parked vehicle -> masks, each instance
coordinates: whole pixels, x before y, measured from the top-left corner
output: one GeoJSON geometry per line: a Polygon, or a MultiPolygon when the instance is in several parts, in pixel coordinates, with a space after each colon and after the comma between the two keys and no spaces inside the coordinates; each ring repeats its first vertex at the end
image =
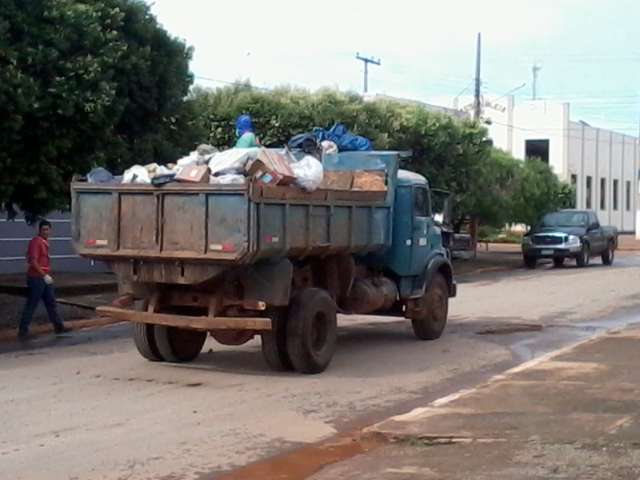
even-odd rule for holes
{"type": "Polygon", "coordinates": [[[589,264],[591,258],[597,256],[601,257],[603,264],[610,266],[613,262],[618,241],[618,233],[616,227],[601,226],[595,212],[588,210],[561,210],[544,216],[542,220],[523,237],[522,248],[524,262],[527,268],[535,268],[539,259],[552,259],[556,267],[562,266],[567,258],[575,259],[578,266],[583,267],[589,264]]]}
{"type": "Polygon", "coordinates": [[[100,307],[99,314],[134,322],[134,341],[141,355],[152,361],[182,362],[196,359],[209,333],[221,344],[240,345],[260,334],[264,359],[272,369],[316,373],[323,371],[331,361],[336,346],[337,313],[394,315],[410,319],[416,336],[427,341],[440,337],[447,321],[449,298],[457,295],[452,267],[431,213],[429,184],[422,175],[398,169],[398,152],[349,152],[325,157],[324,170],[350,172],[368,170],[384,172],[386,192],[318,190],[308,193],[288,187],[265,186],[253,181],[245,185],[167,184],[160,188],[149,185],[113,184],[92,184],[77,181],[72,184],[73,243],[81,256],[106,261],[117,275],[121,293],[141,300],[139,309],[110,306],[100,307]]]}

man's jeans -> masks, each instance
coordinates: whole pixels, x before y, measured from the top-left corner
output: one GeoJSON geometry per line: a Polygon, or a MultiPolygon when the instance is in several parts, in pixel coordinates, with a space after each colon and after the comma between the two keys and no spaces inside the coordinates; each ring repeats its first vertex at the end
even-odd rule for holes
{"type": "Polygon", "coordinates": [[[43,301],[48,314],[49,320],[57,330],[63,327],[63,322],[57,311],[53,286],[46,284],[44,278],[27,277],[27,284],[28,290],[27,299],[19,325],[19,334],[24,335],[28,333],[30,323],[40,300],[43,301]]]}

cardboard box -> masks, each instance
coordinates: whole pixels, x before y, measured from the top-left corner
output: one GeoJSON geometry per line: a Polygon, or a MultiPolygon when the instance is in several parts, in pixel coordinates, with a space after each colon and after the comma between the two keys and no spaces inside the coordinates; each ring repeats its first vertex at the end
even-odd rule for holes
{"type": "Polygon", "coordinates": [[[178,182],[199,183],[209,183],[209,169],[207,165],[197,165],[193,164],[185,166],[175,178],[178,182]]]}
{"type": "Polygon", "coordinates": [[[352,188],[353,178],[353,172],[349,171],[329,171],[325,170],[323,174],[323,180],[319,188],[327,190],[349,190],[352,188]]]}
{"type": "Polygon", "coordinates": [[[250,177],[265,185],[287,185],[291,184],[295,181],[295,177],[288,162],[285,157],[273,151],[262,148],[256,160],[251,163],[247,171],[250,177]]]}
{"type": "Polygon", "coordinates": [[[352,189],[360,191],[379,192],[383,192],[387,190],[385,183],[385,172],[381,171],[375,171],[355,171],[354,174],[352,189]]]}

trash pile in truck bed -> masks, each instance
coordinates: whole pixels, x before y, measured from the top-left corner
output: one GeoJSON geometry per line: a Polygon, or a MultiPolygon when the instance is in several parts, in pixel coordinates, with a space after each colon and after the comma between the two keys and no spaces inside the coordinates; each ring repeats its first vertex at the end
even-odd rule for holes
{"type": "MultiPolygon", "coordinates": [[[[262,147],[248,148],[232,148],[221,151],[210,145],[203,144],[186,156],[166,165],[160,165],[153,163],[146,165],[135,165],[124,171],[123,176],[114,176],[104,168],[95,168],[86,176],[88,183],[113,184],[143,184],[159,186],[175,182],[197,184],[230,185],[244,185],[250,182],[263,188],[264,195],[276,198],[288,192],[308,193],[318,190],[386,192],[385,174],[381,171],[325,171],[321,162],[322,157],[327,154],[336,154],[340,148],[335,142],[326,138],[321,141],[316,141],[311,137],[316,133],[297,135],[289,144],[294,146],[297,156],[288,146],[282,149],[270,149],[262,147]]],[[[370,144],[365,145],[370,150],[370,144]]]]}

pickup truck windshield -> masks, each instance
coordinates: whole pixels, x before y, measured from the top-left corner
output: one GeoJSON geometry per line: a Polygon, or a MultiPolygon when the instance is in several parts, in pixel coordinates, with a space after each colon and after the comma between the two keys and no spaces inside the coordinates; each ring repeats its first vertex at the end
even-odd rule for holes
{"type": "Polygon", "coordinates": [[[544,216],[540,226],[545,227],[552,227],[567,226],[574,227],[585,226],[587,223],[587,216],[585,213],[577,212],[555,212],[544,216]]]}

